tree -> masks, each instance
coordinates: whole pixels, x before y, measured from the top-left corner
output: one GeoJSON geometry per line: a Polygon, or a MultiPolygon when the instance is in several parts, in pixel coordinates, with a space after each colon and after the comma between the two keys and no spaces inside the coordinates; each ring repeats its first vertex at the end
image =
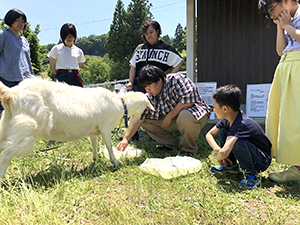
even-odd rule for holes
{"type": "Polygon", "coordinates": [[[127,79],[129,77],[129,73],[130,67],[129,62],[126,60],[122,60],[124,61],[114,62],[111,65],[110,76],[110,80],[114,80],[127,79]]]}
{"type": "Polygon", "coordinates": [[[55,43],[51,43],[51,44],[44,45],[44,46],[48,51],[49,52],[56,44],[55,43]]]}
{"type": "Polygon", "coordinates": [[[38,24],[33,32],[30,28],[30,24],[28,22],[26,25],[26,29],[22,30],[21,33],[24,37],[28,40],[30,49],[30,56],[33,69],[34,73],[36,74],[40,72],[41,72],[42,63],[41,60],[42,49],[40,45],[39,44],[39,40],[37,36],[40,32],[40,25],[38,24]]]}
{"type": "Polygon", "coordinates": [[[170,35],[165,35],[161,37],[162,41],[167,44],[170,45],[172,45],[172,41],[170,37],[168,36],[170,35]]]}
{"type": "Polygon", "coordinates": [[[90,53],[92,53],[92,49],[93,43],[88,37],[84,37],[77,39],[75,43],[73,43],[83,51],[85,55],[94,55],[90,53]]]}
{"type": "Polygon", "coordinates": [[[128,7],[127,12],[125,11],[124,6],[121,0],[118,0],[115,10],[114,15],[113,21],[110,27],[110,30],[107,37],[106,42],[105,48],[108,50],[109,58],[113,60],[111,77],[117,79],[128,78],[129,68],[129,61],[134,50],[138,44],[142,42],[141,37],[138,31],[143,22],[147,19],[152,17],[150,10],[152,3],[149,4],[149,0],[132,0],[128,7]],[[118,74],[118,77],[115,76],[118,74]]]}
{"type": "Polygon", "coordinates": [[[183,49],[184,51],[184,44],[182,43],[183,35],[183,28],[180,23],[179,23],[176,28],[174,37],[173,42],[173,47],[176,48],[180,53],[183,49]]]}
{"type": "Polygon", "coordinates": [[[83,67],[81,72],[80,74],[82,78],[84,83],[87,84],[103,83],[104,82],[109,81],[110,66],[101,58],[97,57],[92,57],[88,56],[86,57],[86,61],[87,62],[83,63],[83,67]]]}
{"type": "Polygon", "coordinates": [[[130,58],[133,52],[137,45],[143,42],[140,35],[139,30],[144,21],[153,17],[151,12],[150,11],[152,4],[148,2],[150,1],[148,0],[132,0],[128,6],[127,13],[126,22],[129,26],[127,32],[127,39],[129,55],[127,56],[130,58]]]}
{"type": "Polygon", "coordinates": [[[103,57],[107,52],[107,51],[104,45],[106,40],[107,34],[102,34],[102,35],[95,36],[97,35],[91,35],[88,37],[83,37],[76,40],[75,45],[82,49],[85,55],[90,55],[99,56],[103,57]]]}
{"type": "Polygon", "coordinates": [[[1,23],[0,24],[0,30],[3,30],[4,28],[4,20],[0,18],[1,23]]]}
{"type": "Polygon", "coordinates": [[[181,67],[180,66],[180,71],[186,71],[187,67],[186,69],[186,62],[187,54],[186,50],[183,50],[180,54],[183,60],[183,63],[181,67]]]}
{"type": "Polygon", "coordinates": [[[127,43],[126,38],[126,30],[128,26],[128,24],[126,24],[126,12],[124,8],[123,2],[120,0],[118,0],[116,6],[112,23],[110,26],[110,30],[107,37],[105,47],[108,52],[110,60],[111,59],[115,62],[117,62],[123,59],[127,56],[126,47],[127,43]]]}
{"type": "MultiPolygon", "coordinates": [[[[186,50],[187,36],[187,32],[186,28],[183,30],[181,43],[182,45],[184,50],[182,51],[186,50]]],[[[196,21],[195,28],[195,46],[197,46],[197,39],[198,41],[197,34],[197,23],[196,21]]],[[[196,52],[196,61],[197,59],[197,50],[196,52]]]]}

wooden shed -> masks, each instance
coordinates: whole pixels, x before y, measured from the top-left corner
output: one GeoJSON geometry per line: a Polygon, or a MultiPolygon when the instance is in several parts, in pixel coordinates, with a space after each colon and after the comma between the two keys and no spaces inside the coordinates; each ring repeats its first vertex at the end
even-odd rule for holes
{"type": "MultiPolygon", "coordinates": [[[[276,27],[272,21],[266,19],[263,14],[259,13],[258,6],[258,0],[196,0],[187,0],[187,29],[191,30],[191,14],[193,10],[193,5],[197,3],[195,8],[197,12],[195,16],[197,24],[197,43],[195,46],[197,53],[197,60],[196,65],[197,73],[191,75],[195,82],[217,82],[217,86],[219,86],[232,83],[240,87],[243,93],[243,104],[245,104],[246,88],[246,84],[271,83],[272,81],[275,69],[280,59],[275,50],[276,44],[276,27]]],[[[191,55],[191,50],[188,49],[187,53],[191,55]]],[[[191,41],[194,38],[188,37],[191,41]]]]}
{"type": "Polygon", "coordinates": [[[279,61],[279,57],[276,52],[276,27],[272,21],[268,21],[258,10],[258,0],[211,0],[207,1],[197,0],[197,56],[197,82],[207,82],[216,81],[218,86],[232,83],[240,87],[243,93],[243,103],[245,103],[246,84],[271,83],[273,78],[275,68],[279,61]]]}

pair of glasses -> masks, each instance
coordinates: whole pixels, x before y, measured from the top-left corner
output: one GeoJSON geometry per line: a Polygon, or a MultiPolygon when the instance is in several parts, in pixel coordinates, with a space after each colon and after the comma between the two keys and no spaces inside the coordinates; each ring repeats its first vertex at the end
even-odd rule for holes
{"type": "Polygon", "coordinates": [[[18,23],[24,25],[26,24],[26,22],[18,20],[15,21],[18,23]]]}
{"type": "Polygon", "coordinates": [[[267,12],[265,16],[267,19],[271,19],[271,16],[273,12],[280,2],[277,2],[272,8],[272,5],[269,7],[268,8],[266,11],[267,12]]]}

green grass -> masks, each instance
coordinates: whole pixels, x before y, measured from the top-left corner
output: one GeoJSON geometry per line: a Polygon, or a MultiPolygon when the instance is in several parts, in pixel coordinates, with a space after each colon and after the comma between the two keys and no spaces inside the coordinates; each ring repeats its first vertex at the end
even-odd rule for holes
{"type": "MultiPolygon", "coordinates": [[[[48,141],[44,142],[40,141],[35,144],[34,150],[39,150],[54,147],[59,147],[49,151],[36,153],[35,151],[27,158],[14,158],[5,175],[0,193],[0,224],[162,224],[275,224],[300,224],[300,210],[299,204],[300,190],[300,184],[282,185],[274,183],[268,179],[268,173],[283,170],[288,166],[277,164],[273,162],[270,168],[262,174],[262,183],[260,187],[250,190],[239,187],[238,183],[242,178],[242,174],[232,175],[216,175],[209,171],[211,166],[216,164],[215,156],[206,142],[202,133],[198,141],[199,151],[195,158],[199,159],[203,166],[199,173],[168,180],[145,173],[138,167],[147,158],[172,156],[178,154],[176,150],[169,152],[158,152],[154,149],[157,143],[148,142],[148,137],[144,132],[140,132],[141,140],[130,144],[144,150],[144,155],[136,159],[123,161],[121,168],[117,169],[104,157],[100,155],[99,161],[94,164],[92,158],[90,139],[85,139],[75,142],[61,143],[48,141]]],[[[124,133],[113,132],[113,141],[115,145],[124,133]]]]}

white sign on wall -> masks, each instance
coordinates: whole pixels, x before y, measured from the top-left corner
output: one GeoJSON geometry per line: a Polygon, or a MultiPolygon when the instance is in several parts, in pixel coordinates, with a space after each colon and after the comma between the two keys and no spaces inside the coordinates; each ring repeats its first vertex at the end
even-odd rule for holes
{"type": "MultiPolygon", "coordinates": [[[[196,88],[197,87],[200,94],[203,99],[205,100],[206,104],[212,107],[213,105],[213,99],[212,95],[216,89],[217,87],[217,82],[197,82],[199,83],[195,83],[196,88]]],[[[216,113],[212,112],[210,118],[212,120],[216,119],[215,118],[215,114],[216,113]]]]}
{"type": "Polygon", "coordinates": [[[246,114],[250,117],[266,117],[267,108],[269,92],[270,90],[271,84],[267,83],[269,84],[248,84],[247,86],[246,101],[246,114]]]}

